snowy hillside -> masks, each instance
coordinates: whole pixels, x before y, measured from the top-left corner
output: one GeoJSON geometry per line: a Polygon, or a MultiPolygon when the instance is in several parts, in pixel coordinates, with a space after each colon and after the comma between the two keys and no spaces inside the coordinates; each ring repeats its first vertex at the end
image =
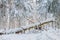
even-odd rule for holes
{"type": "Polygon", "coordinates": [[[60,40],[60,0],[0,0],[0,40],[60,40]]]}
{"type": "Polygon", "coordinates": [[[49,27],[49,30],[45,31],[47,30],[42,30],[44,31],[40,30],[40,31],[36,33],[32,33],[20,34],[13,34],[7,35],[3,35],[1,36],[0,34],[0,40],[60,40],[60,29],[56,29],[56,30],[53,28],[49,27]]]}

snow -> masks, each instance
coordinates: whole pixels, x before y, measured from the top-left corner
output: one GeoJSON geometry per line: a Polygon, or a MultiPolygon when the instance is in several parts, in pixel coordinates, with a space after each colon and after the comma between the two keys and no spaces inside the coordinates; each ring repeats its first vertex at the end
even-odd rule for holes
{"type": "Polygon", "coordinates": [[[20,27],[22,28],[18,28],[7,30],[0,30],[0,32],[7,33],[4,35],[0,35],[0,40],[60,40],[60,29],[52,27],[50,27],[46,26],[48,27],[47,30],[42,29],[44,30],[36,30],[36,31],[32,29],[29,31],[27,30],[25,34],[24,33],[22,34],[11,34],[17,31],[22,30],[26,28],[28,28],[32,26],[39,25],[41,22],[42,23],[49,21],[56,21],[52,18],[49,18],[44,21],[42,21],[39,23],[38,21],[37,23],[30,25],[20,27]],[[10,33],[10,34],[9,35],[9,33],[10,33]]]}
{"type": "Polygon", "coordinates": [[[22,28],[15,28],[15,29],[3,30],[1,28],[0,33],[3,33],[6,34],[4,33],[9,34],[14,33],[18,31],[23,30],[22,28]]]}
{"type": "MultiPolygon", "coordinates": [[[[13,17],[11,15],[9,19],[9,16],[10,14],[7,13],[10,13],[13,14],[14,13],[14,16],[16,16],[18,18],[17,20],[15,19],[11,21],[14,21],[15,24],[18,24],[16,22],[18,22],[18,20],[20,20],[21,21],[21,25],[23,25],[23,26],[21,26],[21,28],[15,28],[15,29],[2,29],[2,30],[0,30],[0,40],[60,40],[60,29],[57,28],[54,28],[54,27],[53,28],[47,25],[47,26],[43,26],[48,28],[46,28],[47,30],[44,30],[44,29],[43,30],[34,30],[35,29],[27,30],[26,33],[21,33],[21,34],[15,34],[15,32],[34,26],[35,27],[35,25],[39,25],[40,23],[42,24],[42,23],[44,23],[44,22],[48,22],[48,21],[55,21],[55,19],[53,18],[53,14],[50,15],[50,13],[47,14],[47,15],[45,15],[47,13],[47,10],[51,3],[53,2],[53,0],[49,0],[50,1],[50,3],[48,2],[48,0],[41,0],[41,2],[38,2],[38,4],[36,4],[36,0],[33,0],[33,1],[31,0],[32,2],[26,0],[26,3],[25,0],[21,1],[21,3],[14,0],[14,1],[12,1],[13,3],[12,3],[13,7],[11,6],[11,10],[10,11],[12,11],[12,12],[9,12],[9,10],[10,9],[9,6],[10,4],[7,5],[8,8],[7,8],[7,12],[6,13],[8,14],[8,20],[7,20],[8,23],[7,23],[8,25],[7,26],[9,27],[9,23],[12,24],[9,22],[10,20],[9,20],[11,18],[12,19],[13,17]],[[41,18],[41,20],[39,20],[39,22],[37,22],[38,23],[32,24],[31,25],[30,24],[28,25],[28,20],[26,20],[26,16],[27,18],[31,16],[34,16],[32,17],[34,20],[39,19],[39,17],[41,18]],[[16,4],[20,4],[19,7],[17,8],[16,4]],[[1,33],[4,33],[5,35],[1,35],[1,33]],[[45,18],[45,16],[48,17],[47,19],[45,18]],[[26,22],[26,26],[25,26],[25,22],[26,22]],[[39,17],[36,16],[39,15],[39,17]],[[26,8],[25,10],[24,8],[26,8]],[[19,15],[18,17],[17,15],[19,15]],[[19,19],[21,17],[21,19],[19,19]],[[20,7],[22,7],[20,8],[20,7]],[[19,9],[17,10],[17,9],[19,9]],[[14,12],[14,11],[16,11],[14,12]],[[42,14],[43,13],[43,14],[42,14]],[[29,15],[28,14],[29,14],[29,15]],[[41,15],[42,14],[42,15],[41,15]],[[28,15],[28,16],[27,15],[28,15]],[[41,16],[41,17],[40,17],[41,16]],[[46,19],[46,20],[45,19],[46,19]]],[[[3,23],[1,22],[3,26],[3,27],[6,25],[3,25],[4,22],[3,23]]],[[[5,21],[3,20],[4,18],[3,18],[2,21],[5,21]]],[[[6,16],[6,19],[7,19],[7,16],[6,16]]],[[[40,0],[37,0],[40,1],[40,0]]],[[[17,25],[16,26],[17,27],[17,25]]],[[[19,1],[19,0],[18,0],[19,1]]],[[[3,2],[4,3],[4,2],[3,2]]],[[[14,17],[15,18],[15,17],[14,17]]],[[[37,20],[38,21],[38,20],[37,20]]],[[[12,26],[12,25],[11,25],[12,26]]],[[[20,26],[20,25],[19,26],[20,26]]]]}
{"type": "Polygon", "coordinates": [[[37,23],[25,26],[21,26],[20,28],[16,28],[7,30],[0,30],[0,33],[2,33],[6,34],[4,33],[9,34],[14,33],[21,30],[31,27],[36,25],[36,26],[45,22],[52,21],[56,21],[52,18],[50,18],[44,21],[39,22],[41,23],[37,22],[37,23]]]}
{"type": "Polygon", "coordinates": [[[20,26],[24,28],[29,28],[29,27],[41,24],[45,22],[51,21],[55,21],[55,19],[53,18],[48,18],[48,19],[38,22],[35,23],[30,25],[24,26],[20,26]]]}
{"type": "Polygon", "coordinates": [[[2,29],[1,28],[0,33],[4,33],[4,29],[2,29]]]}
{"type": "Polygon", "coordinates": [[[14,34],[4,35],[0,35],[0,40],[60,40],[60,29],[55,28],[57,29],[55,30],[54,28],[50,27],[49,26],[49,30],[46,31],[46,30],[41,31],[37,33],[32,33],[20,34],[14,34]]]}
{"type": "Polygon", "coordinates": [[[16,28],[14,29],[6,30],[5,32],[6,34],[13,33],[14,33],[16,32],[24,29],[20,28],[16,28]]]}

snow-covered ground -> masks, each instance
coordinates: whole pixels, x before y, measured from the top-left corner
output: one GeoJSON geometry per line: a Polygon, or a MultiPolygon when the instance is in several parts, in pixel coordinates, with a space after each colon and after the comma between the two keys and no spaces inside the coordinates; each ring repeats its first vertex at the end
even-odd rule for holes
{"type": "MultiPolygon", "coordinates": [[[[10,34],[0,35],[0,40],[60,40],[60,29],[52,27],[46,26],[47,28],[46,27],[47,30],[44,29],[40,30],[32,30],[32,28],[29,32],[27,29],[26,33],[18,34],[10,34]]],[[[18,29],[17,27],[16,29],[6,30],[7,31],[0,30],[0,32],[4,32],[8,33],[17,31],[18,30],[23,30],[20,28],[18,29]],[[12,30],[13,30],[13,31],[12,32],[12,30]]],[[[41,21],[41,23],[43,23],[49,20],[44,20],[46,21],[41,21]]],[[[36,24],[34,25],[36,25],[40,24],[38,23],[36,24]]],[[[52,20],[50,19],[49,19],[50,21],[52,20]]],[[[29,27],[31,26],[26,26],[29,27]]]]}
{"type": "Polygon", "coordinates": [[[47,22],[51,21],[55,21],[56,20],[52,20],[55,18],[50,18],[44,21],[39,22],[41,23],[37,22],[37,23],[25,26],[21,26],[20,28],[9,29],[5,30],[2,30],[1,28],[0,33],[5,33],[3,34],[7,33],[6,34],[14,33],[21,30],[34,26],[35,28],[35,24],[37,27],[37,25],[47,22]]]}
{"type": "Polygon", "coordinates": [[[42,30],[44,31],[40,30],[40,31],[36,33],[32,33],[20,34],[14,34],[4,35],[0,35],[0,40],[60,40],[60,29],[55,28],[57,29],[55,30],[54,28],[50,27],[49,26],[49,30],[45,31],[47,30],[42,30]]]}

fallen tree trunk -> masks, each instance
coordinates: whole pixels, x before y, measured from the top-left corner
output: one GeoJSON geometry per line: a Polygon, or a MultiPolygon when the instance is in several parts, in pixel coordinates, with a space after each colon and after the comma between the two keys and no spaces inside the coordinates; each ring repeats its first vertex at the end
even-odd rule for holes
{"type": "Polygon", "coordinates": [[[41,31],[42,26],[49,23],[56,22],[52,20],[51,21],[47,21],[40,23],[41,24],[31,26],[27,28],[19,28],[8,30],[4,32],[0,32],[0,35],[6,34],[17,33],[15,34],[21,33],[25,33],[26,30],[29,30],[34,28],[35,29],[40,29],[41,31]]]}

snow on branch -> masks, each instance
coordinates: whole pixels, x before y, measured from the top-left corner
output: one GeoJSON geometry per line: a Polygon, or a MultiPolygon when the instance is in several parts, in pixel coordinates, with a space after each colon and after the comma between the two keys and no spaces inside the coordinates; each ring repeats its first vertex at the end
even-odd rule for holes
{"type": "Polygon", "coordinates": [[[29,30],[33,28],[36,29],[37,27],[41,29],[42,27],[42,25],[48,24],[56,21],[53,20],[51,19],[44,21],[39,22],[41,23],[36,23],[31,25],[23,26],[19,28],[12,29],[8,30],[0,31],[0,35],[5,34],[17,33],[25,33],[26,30],[29,30]]]}

